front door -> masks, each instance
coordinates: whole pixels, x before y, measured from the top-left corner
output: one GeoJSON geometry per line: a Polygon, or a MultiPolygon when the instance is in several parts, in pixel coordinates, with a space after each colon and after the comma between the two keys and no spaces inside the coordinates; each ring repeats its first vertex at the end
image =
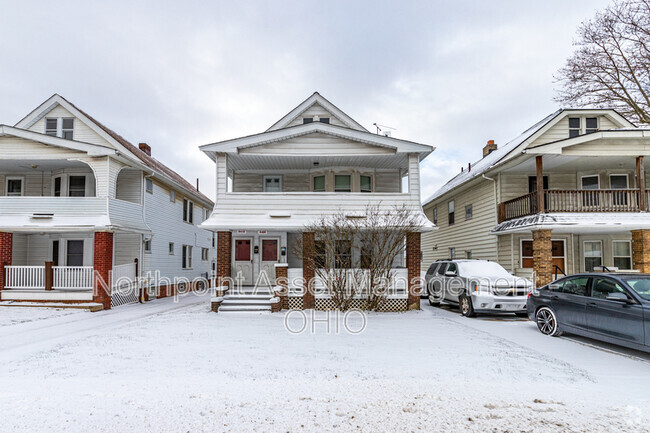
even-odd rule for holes
{"type": "Polygon", "coordinates": [[[252,280],[253,268],[251,246],[251,239],[247,238],[248,239],[235,239],[234,244],[234,273],[233,278],[242,278],[242,284],[247,285],[252,285],[252,280]]]}
{"type": "Polygon", "coordinates": [[[564,240],[552,240],[552,255],[553,273],[555,274],[556,269],[555,266],[557,266],[561,271],[561,272],[557,271],[560,276],[562,271],[565,275],[567,272],[565,264],[565,244],[564,240]]]}
{"type": "Polygon", "coordinates": [[[271,284],[275,284],[275,266],[279,261],[279,240],[276,238],[261,238],[261,247],[262,251],[260,268],[261,272],[265,272],[271,284]]]}

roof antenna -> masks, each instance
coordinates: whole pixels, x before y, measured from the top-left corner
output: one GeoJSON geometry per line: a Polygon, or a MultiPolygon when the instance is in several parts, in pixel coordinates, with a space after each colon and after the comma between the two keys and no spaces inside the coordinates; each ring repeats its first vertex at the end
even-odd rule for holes
{"type": "Polygon", "coordinates": [[[383,129],[395,130],[397,129],[389,126],[383,125],[382,125],[375,123],[372,124],[376,127],[377,131],[376,133],[379,135],[382,131],[383,133],[383,135],[389,137],[391,136],[391,131],[387,131],[383,129]]]}

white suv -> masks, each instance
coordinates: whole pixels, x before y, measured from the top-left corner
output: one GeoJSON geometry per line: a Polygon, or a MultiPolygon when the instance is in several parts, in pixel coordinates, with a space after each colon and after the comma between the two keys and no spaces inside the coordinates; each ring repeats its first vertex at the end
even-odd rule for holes
{"type": "Polygon", "coordinates": [[[435,262],[429,267],[425,277],[427,294],[431,305],[439,305],[442,300],[459,305],[462,315],[468,317],[473,317],[478,313],[487,313],[504,312],[513,313],[521,317],[527,317],[526,307],[527,297],[534,287],[532,282],[524,278],[513,276],[497,263],[485,260],[471,260],[443,260],[435,262]]]}

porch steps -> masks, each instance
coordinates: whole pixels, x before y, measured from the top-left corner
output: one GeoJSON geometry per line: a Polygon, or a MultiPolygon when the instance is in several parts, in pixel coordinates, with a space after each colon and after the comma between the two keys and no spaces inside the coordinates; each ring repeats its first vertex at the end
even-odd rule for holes
{"type": "Polygon", "coordinates": [[[74,303],[52,302],[43,302],[21,301],[0,301],[0,307],[32,307],[45,308],[68,309],[85,309],[91,312],[95,312],[103,310],[103,305],[99,303],[74,303]]]}
{"type": "Polygon", "coordinates": [[[236,293],[238,294],[227,295],[225,296],[221,305],[219,308],[219,312],[250,312],[271,311],[271,302],[272,294],[246,294],[236,293]]]}

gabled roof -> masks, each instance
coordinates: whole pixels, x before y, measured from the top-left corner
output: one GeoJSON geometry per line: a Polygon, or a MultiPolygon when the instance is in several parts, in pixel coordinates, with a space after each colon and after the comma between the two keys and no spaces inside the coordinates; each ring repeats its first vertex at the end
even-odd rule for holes
{"type": "Polygon", "coordinates": [[[465,170],[454,177],[423,202],[425,205],[452,190],[484,174],[490,170],[522,153],[527,147],[530,144],[568,114],[578,111],[585,114],[606,112],[613,116],[621,123],[626,124],[633,129],[634,125],[614,110],[612,109],[559,109],[544,118],[526,130],[517,137],[506,144],[471,165],[471,170],[465,170]]]}
{"type": "Polygon", "coordinates": [[[165,178],[175,184],[192,196],[198,198],[211,206],[213,202],[177,173],[159,161],[143,152],[136,146],[80,109],[60,95],[54,94],[17,123],[14,127],[27,129],[43,117],[58,105],[60,105],[69,111],[118,150],[142,162],[165,180],[165,178]]]}
{"type": "MultiPolygon", "coordinates": [[[[555,154],[562,153],[563,149],[573,147],[582,144],[598,141],[605,143],[611,144],[611,142],[621,143],[625,141],[629,142],[632,141],[639,143],[643,143],[645,151],[650,150],[646,147],[650,142],[650,128],[621,128],[619,129],[603,130],[570,138],[560,140],[529,147],[526,151],[526,153],[537,155],[544,154],[555,154]]],[[[615,153],[621,150],[612,149],[615,153]]],[[[638,155],[638,150],[633,154],[638,155]]]]}
{"type": "Polygon", "coordinates": [[[317,92],[314,92],[310,97],[305,100],[286,115],[270,127],[267,131],[273,131],[287,127],[289,124],[315,104],[319,104],[349,128],[367,132],[369,131],[317,92]]]}
{"type": "Polygon", "coordinates": [[[52,146],[78,151],[84,152],[91,156],[100,156],[113,155],[117,153],[115,149],[107,146],[64,139],[28,130],[0,124],[0,136],[11,136],[29,140],[52,146]]]}
{"type": "Polygon", "coordinates": [[[215,159],[214,153],[237,153],[242,149],[289,139],[314,133],[323,133],[334,137],[343,138],[393,150],[397,153],[419,153],[422,160],[435,149],[431,146],[371,133],[334,125],[317,122],[313,122],[275,130],[269,131],[235,139],[200,146],[201,150],[207,153],[211,158],[215,159]]]}

